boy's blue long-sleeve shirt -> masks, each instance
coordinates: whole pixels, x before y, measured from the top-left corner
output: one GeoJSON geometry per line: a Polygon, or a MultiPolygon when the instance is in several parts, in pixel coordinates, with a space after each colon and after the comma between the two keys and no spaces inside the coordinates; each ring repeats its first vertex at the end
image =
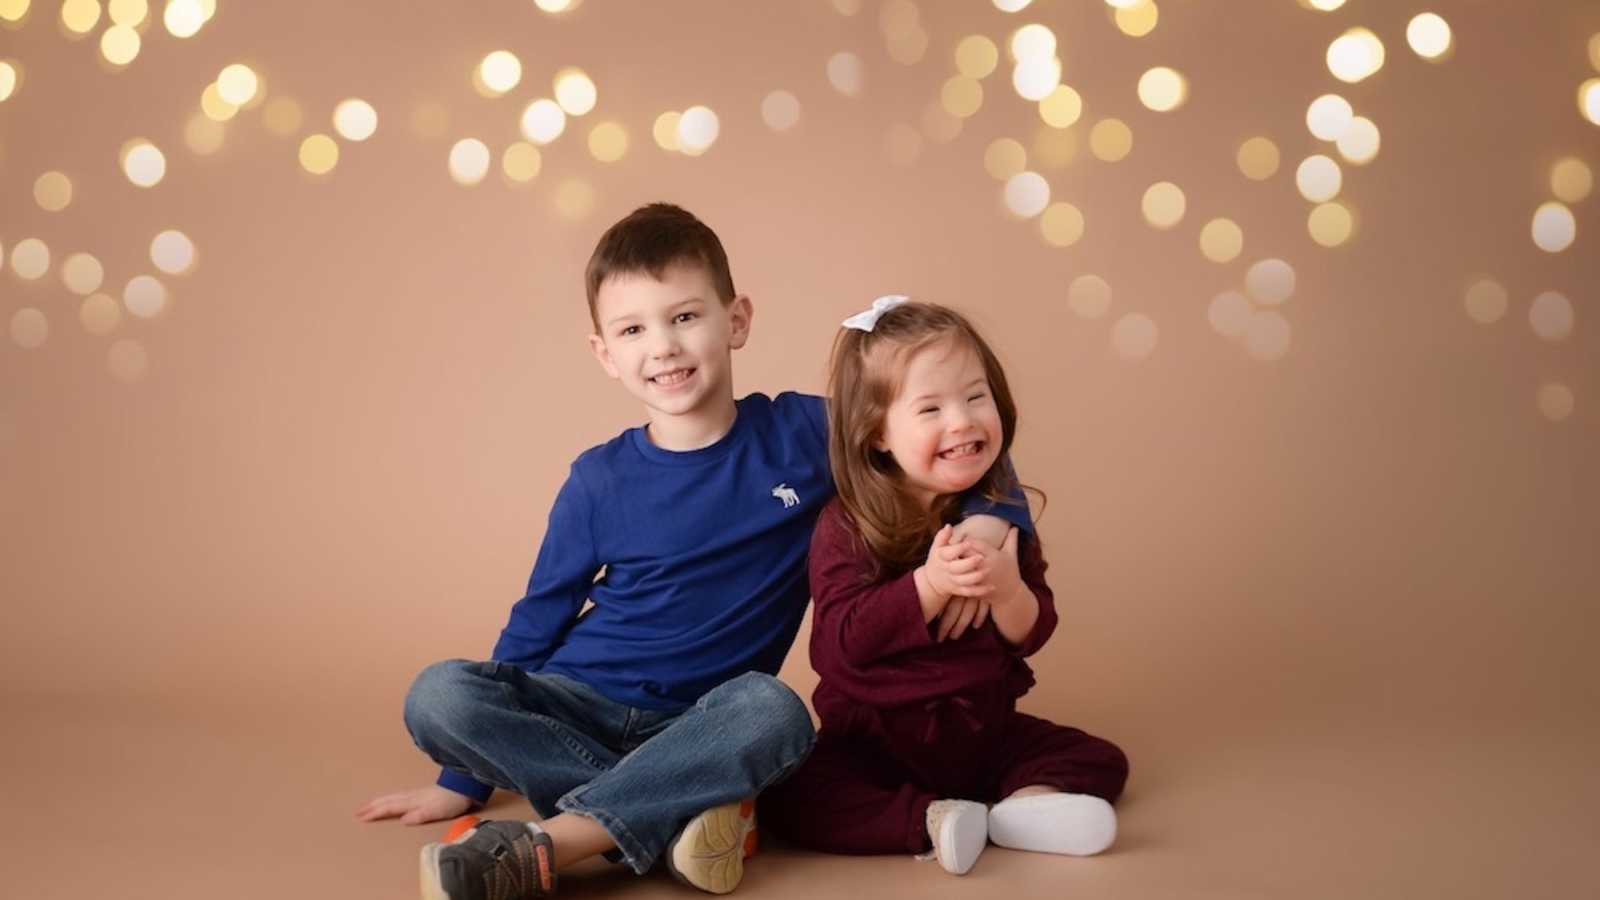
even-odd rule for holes
{"type": "MultiPolygon", "coordinates": [[[[753,670],[775,675],[792,644],[809,599],[806,565],[813,527],[835,492],[828,463],[826,413],[822,397],[785,392],[772,399],[757,392],[737,401],[737,415],[728,435],[706,448],[680,452],[655,447],[640,426],[580,455],[556,498],[525,595],[515,604],[492,657],[528,671],[560,674],[589,685],[616,702],[645,709],[681,710],[729,678],[753,670]]],[[[992,505],[978,498],[966,509],[1002,516],[1031,531],[1032,525],[1025,506],[992,505]]],[[[446,769],[438,784],[482,802],[492,789],[446,769]]]]}

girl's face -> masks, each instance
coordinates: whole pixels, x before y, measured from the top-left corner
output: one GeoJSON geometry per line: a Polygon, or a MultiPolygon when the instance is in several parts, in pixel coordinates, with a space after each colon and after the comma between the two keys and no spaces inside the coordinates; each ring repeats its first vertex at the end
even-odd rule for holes
{"type": "Polygon", "coordinates": [[[904,473],[909,487],[924,506],[930,506],[935,496],[962,492],[978,482],[997,459],[1003,438],[1001,422],[980,357],[970,348],[948,339],[923,348],[909,359],[898,393],[891,404],[874,448],[891,454],[904,473]]]}

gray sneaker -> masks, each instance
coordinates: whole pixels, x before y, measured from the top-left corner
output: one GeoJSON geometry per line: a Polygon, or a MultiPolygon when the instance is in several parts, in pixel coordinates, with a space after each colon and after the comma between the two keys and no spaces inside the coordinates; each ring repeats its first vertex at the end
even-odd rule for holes
{"type": "Polygon", "coordinates": [[[526,823],[511,821],[484,821],[453,843],[429,843],[421,851],[421,891],[423,900],[532,900],[553,895],[556,883],[553,846],[548,834],[531,832],[526,823]]]}

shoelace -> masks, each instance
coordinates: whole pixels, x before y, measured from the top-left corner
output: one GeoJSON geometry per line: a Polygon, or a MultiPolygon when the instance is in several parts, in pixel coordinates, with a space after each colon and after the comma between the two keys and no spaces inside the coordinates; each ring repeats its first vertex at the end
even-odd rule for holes
{"type": "Polygon", "coordinates": [[[512,842],[508,850],[496,857],[493,869],[486,873],[486,878],[489,900],[524,900],[541,895],[538,874],[531,848],[531,840],[518,839],[512,842]]]}

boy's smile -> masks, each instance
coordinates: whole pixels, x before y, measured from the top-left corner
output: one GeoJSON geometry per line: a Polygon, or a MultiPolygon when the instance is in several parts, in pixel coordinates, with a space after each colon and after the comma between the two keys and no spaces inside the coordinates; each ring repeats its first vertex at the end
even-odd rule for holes
{"type": "Polygon", "coordinates": [[[596,293],[596,311],[601,333],[590,336],[590,347],[606,372],[646,405],[651,420],[650,438],[665,449],[689,449],[715,442],[731,426],[735,408],[732,394],[731,351],[742,347],[748,338],[752,310],[749,298],[741,296],[724,306],[705,267],[692,261],[671,264],[658,280],[647,272],[620,274],[607,279],[596,293]]]}

